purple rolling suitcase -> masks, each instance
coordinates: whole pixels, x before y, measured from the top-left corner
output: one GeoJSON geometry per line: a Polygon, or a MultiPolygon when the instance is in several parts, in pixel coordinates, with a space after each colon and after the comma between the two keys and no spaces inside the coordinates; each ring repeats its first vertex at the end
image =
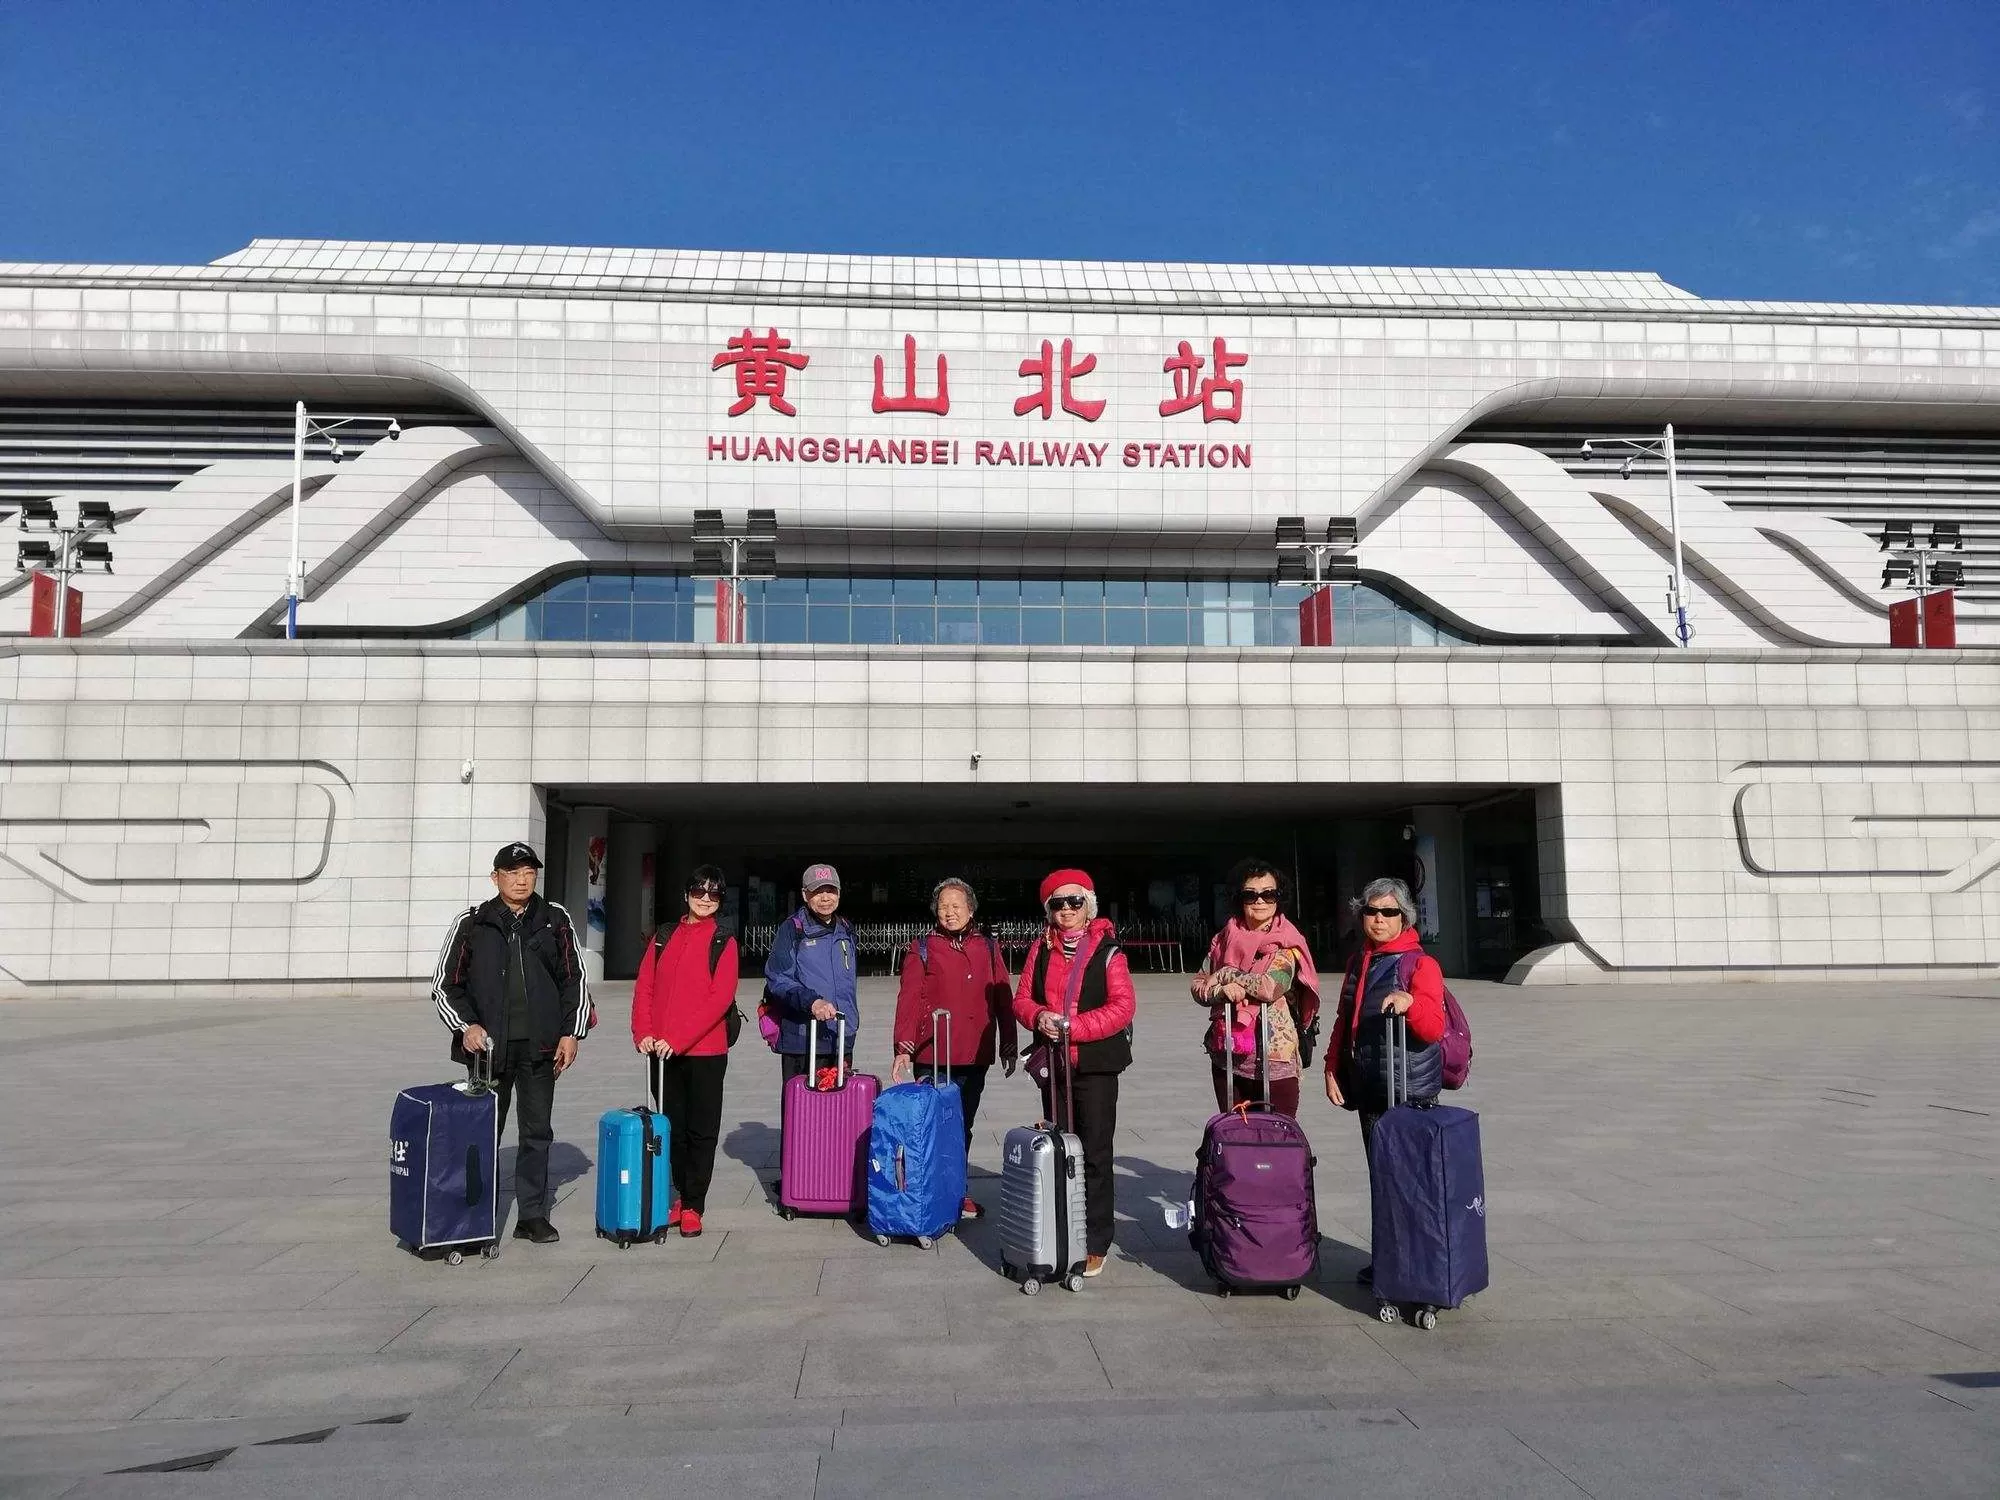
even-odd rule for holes
{"type": "Polygon", "coordinates": [[[808,1072],[787,1081],[783,1093],[779,1214],[788,1219],[800,1213],[851,1216],[866,1208],[867,1151],[879,1081],[872,1075],[846,1073],[846,1022],[841,1018],[836,1065],[840,1080],[830,1090],[816,1088],[818,1021],[810,1025],[808,1072]]]}
{"type": "Polygon", "coordinates": [[[1406,1313],[1418,1328],[1433,1330],[1440,1309],[1453,1309],[1488,1285],[1489,1271],[1485,1229],[1486,1208],[1478,1115],[1455,1106],[1398,1104],[1408,1097],[1407,1022],[1399,1015],[1391,1023],[1385,1061],[1390,1105],[1375,1127],[1370,1157],[1373,1281],[1382,1321],[1397,1324],[1406,1313]]]}
{"type": "MultiPolygon", "coordinates": [[[[1212,1116],[1198,1152],[1189,1238],[1222,1296],[1243,1288],[1273,1288],[1296,1300],[1304,1283],[1316,1274],[1319,1258],[1313,1152],[1297,1121],[1262,1104],[1249,1104],[1212,1116]]],[[[1259,1007],[1257,1050],[1263,1093],[1269,1099],[1268,1007],[1259,1007]]],[[[1226,1096],[1233,1104],[1233,1058],[1224,1053],[1226,1096]]]]}

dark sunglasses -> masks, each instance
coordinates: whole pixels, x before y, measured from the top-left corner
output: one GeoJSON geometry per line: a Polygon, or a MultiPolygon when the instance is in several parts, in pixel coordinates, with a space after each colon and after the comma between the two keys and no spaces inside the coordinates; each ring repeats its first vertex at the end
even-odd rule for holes
{"type": "Polygon", "coordinates": [[[1261,889],[1249,888],[1242,888],[1237,893],[1239,904],[1247,905],[1252,904],[1276,903],[1278,899],[1278,892],[1276,888],[1261,889]]]}
{"type": "Polygon", "coordinates": [[[1403,913],[1400,907],[1382,907],[1368,906],[1363,908],[1363,915],[1382,918],[1397,917],[1402,917],[1403,913]]]}
{"type": "Polygon", "coordinates": [[[721,884],[703,882],[689,885],[686,889],[688,897],[720,900],[724,893],[724,888],[721,884]]]}
{"type": "Polygon", "coordinates": [[[1059,895],[1050,897],[1046,903],[1046,909],[1052,913],[1061,910],[1081,910],[1088,904],[1088,896],[1081,894],[1059,895]]]}

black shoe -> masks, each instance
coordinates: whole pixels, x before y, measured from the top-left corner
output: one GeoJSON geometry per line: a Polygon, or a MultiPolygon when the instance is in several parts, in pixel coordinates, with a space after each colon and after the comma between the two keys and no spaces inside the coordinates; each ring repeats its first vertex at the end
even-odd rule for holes
{"type": "Polygon", "coordinates": [[[537,1244],[551,1244],[559,1241],[560,1234],[546,1217],[520,1221],[513,1232],[513,1238],[529,1240],[537,1244]]]}
{"type": "Polygon", "coordinates": [[[1369,1263],[1358,1270],[1355,1276],[1356,1283],[1365,1286],[1373,1286],[1373,1266],[1369,1263]]]}

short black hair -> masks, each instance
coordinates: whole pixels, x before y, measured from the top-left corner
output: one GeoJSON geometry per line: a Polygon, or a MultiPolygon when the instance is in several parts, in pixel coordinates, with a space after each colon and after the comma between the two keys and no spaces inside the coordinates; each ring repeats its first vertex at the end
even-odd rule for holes
{"type": "Polygon", "coordinates": [[[684,886],[685,891],[699,884],[712,883],[726,888],[727,882],[723,870],[712,864],[703,864],[695,868],[689,875],[684,886]]]}
{"type": "Polygon", "coordinates": [[[1283,913],[1288,905],[1290,893],[1289,885],[1281,869],[1268,860],[1252,856],[1241,860],[1228,872],[1227,885],[1232,909],[1240,909],[1241,903],[1237,894],[1249,879],[1269,875],[1277,881],[1278,910],[1283,913]]]}

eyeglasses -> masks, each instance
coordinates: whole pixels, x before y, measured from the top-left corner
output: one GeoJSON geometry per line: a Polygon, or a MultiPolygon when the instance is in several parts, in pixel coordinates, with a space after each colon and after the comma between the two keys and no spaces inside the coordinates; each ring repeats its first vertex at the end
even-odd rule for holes
{"type": "Polygon", "coordinates": [[[724,893],[724,887],[714,883],[695,883],[686,888],[687,897],[698,899],[720,900],[724,893]]]}
{"type": "Polygon", "coordinates": [[[1246,905],[1275,903],[1278,898],[1277,888],[1242,888],[1237,893],[1238,903],[1246,905]]]}
{"type": "Polygon", "coordinates": [[[1050,897],[1046,903],[1046,909],[1051,913],[1063,910],[1080,910],[1086,907],[1089,898],[1081,893],[1071,895],[1058,895],[1050,897]]]}
{"type": "Polygon", "coordinates": [[[1363,908],[1363,916],[1382,918],[1403,917],[1403,912],[1399,906],[1383,907],[1368,906],[1363,908]]]}

